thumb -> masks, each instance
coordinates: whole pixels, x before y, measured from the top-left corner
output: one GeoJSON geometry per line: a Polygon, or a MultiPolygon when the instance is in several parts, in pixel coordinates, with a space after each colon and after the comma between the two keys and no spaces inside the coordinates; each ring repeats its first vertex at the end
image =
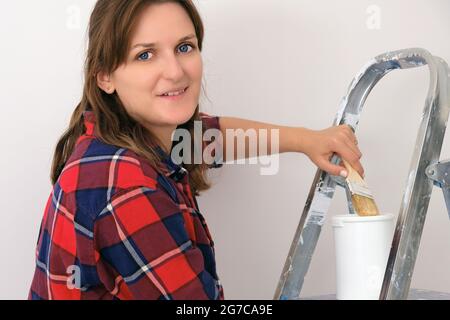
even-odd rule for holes
{"type": "Polygon", "coordinates": [[[320,159],[317,164],[319,168],[334,176],[340,176],[347,177],[348,173],[348,172],[344,166],[341,166],[333,164],[329,161],[324,159],[320,159]]]}

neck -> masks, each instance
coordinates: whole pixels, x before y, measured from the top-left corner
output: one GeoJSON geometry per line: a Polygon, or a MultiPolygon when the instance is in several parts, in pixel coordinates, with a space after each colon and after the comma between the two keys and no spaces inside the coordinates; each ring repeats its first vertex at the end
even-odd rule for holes
{"type": "Polygon", "coordinates": [[[157,137],[161,144],[162,149],[168,154],[170,154],[172,145],[172,135],[175,129],[176,129],[176,125],[175,127],[152,127],[151,129],[147,128],[153,135],[157,137]]]}

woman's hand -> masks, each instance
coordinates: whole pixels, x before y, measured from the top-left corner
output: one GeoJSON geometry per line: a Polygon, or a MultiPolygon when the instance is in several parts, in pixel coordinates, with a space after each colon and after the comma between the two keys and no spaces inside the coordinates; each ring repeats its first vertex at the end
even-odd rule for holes
{"type": "Polygon", "coordinates": [[[340,166],[332,164],[330,161],[333,154],[335,153],[343,159],[348,161],[353,168],[364,178],[364,170],[359,160],[363,156],[357,145],[357,139],[350,127],[346,125],[342,125],[340,126],[336,126],[323,130],[313,130],[302,128],[303,132],[299,135],[300,139],[300,151],[307,155],[313,163],[317,165],[321,169],[332,175],[339,176],[337,175],[345,176],[347,175],[347,171],[341,162],[340,166]]]}

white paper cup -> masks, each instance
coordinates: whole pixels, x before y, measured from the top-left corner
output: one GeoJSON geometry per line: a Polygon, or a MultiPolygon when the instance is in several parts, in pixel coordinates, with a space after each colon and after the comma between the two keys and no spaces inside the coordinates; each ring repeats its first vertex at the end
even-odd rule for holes
{"type": "Polygon", "coordinates": [[[337,215],[332,217],[332,222],[335,244],[336,268],[336,298],[339,300],[375,300],[379,299],[382,284],[392,243],[394,228],[394,214],[383,214],[378,216],[361,217],[356,215],[337,215]]]}

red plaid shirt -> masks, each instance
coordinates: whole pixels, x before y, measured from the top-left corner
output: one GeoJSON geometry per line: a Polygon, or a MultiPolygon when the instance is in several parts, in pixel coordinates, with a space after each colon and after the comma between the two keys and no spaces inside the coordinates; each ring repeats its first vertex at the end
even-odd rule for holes
{"type": "MultiPolygon", "coordinates": [[[[64,168],[47,201],[37,243],[36,267],[28,298],[35,299],[224,299],[223,290],[216,272],[214,244],[205,221],[198,208],[197,202],[188,184],[188,173],[184,168],[173,163],[169,155],[158,149],[165,157],[158,170],[151,166],[144,158],[129,150],[101,142],[95,135],[95,117],[92,111],[84,111],[84,122],[87,131],[77,141],[75,149],[64,168]]],[[[204,128],[219,128],[218,117],[201,114],[204,128]]]]}

